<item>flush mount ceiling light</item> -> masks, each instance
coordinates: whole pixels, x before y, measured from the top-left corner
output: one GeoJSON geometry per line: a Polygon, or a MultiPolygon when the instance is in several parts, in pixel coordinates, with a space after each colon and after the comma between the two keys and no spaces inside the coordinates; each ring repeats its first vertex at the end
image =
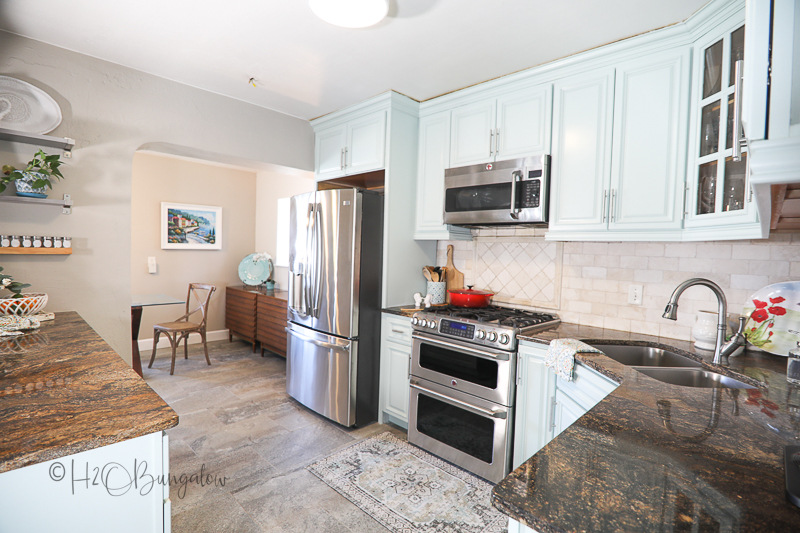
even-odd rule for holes
{"type": "Polygon", "coordinates": [[[363,28],[379,23],[388,13],[389,5],[388,0],[309,0],[309,5],[311,9],[318,17],[327,22],[334,25],[347,28],[363,28]]]}

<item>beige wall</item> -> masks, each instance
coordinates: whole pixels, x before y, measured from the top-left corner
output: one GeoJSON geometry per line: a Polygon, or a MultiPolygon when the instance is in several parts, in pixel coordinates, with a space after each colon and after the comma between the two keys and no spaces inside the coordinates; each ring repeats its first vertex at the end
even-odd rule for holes
{"type": "MultiPolygon", "coordinates": [[[[241,284],[236,270],[241,259],[254,251],[255,233],[254,223],[256,210],[256,172],[161,155],[138,152],[133,159],[131,206],[131,294],[146,294],[161,293],[184,299],[190,282],[208,283],[218,287],[210,302],[208,331],[224,330],[225,286],[241,284]],[[222,250],[162,250],[160,239],[160,205],[162,201],[222,207],[222,250]],[[157,274],[148,274],[147,257],[155,257],[158,265],[157,274]]],[[[171,305],[144,308],[140,332],[140,339],[152,338],[153,323],[173,320],[183,314],[183,306],[171,305]]]]}
{"type": "MultiPolygon", "coordinates": [[[[284,172],[274,171],[260,171],[257,176],[256,187],[257,207],[255,221],[255,235],[256,251],[269,253],[275,259],[276,255],[277,229],[277,207],[278,199],[289,197],[314,190],[316,185],[313,172],[303,171],[284,172]]],[[[286,290],[288,286],[288,267],[276,267],[274,276],[277,288],[286,290]]]]}
{"type": "MultiPolygon", "coordinates": [[[[680,298],[677,322],[665,319],[661,316],[671,294],[680,282],[693,277],[708,278],[720,285],[726,295],[729,313],[738,314],[755,291],[769,284],[800,279],[800,234],[775,234],[764,240],[672,243],[608,243],[574,242],[564,243],[560,306],[557,312],[565,322],[688,340],[699,309],[716,311],[716,300],[711,291],[704,287],[692,287],[680,298]],[[628,291],[631,284],[643,286],[643,305],[628,305],[628,291]]],[[[465,274],[465,282],[471,285],[479,276],[474,267],[482,263],[476,255],[475,241],[439,241],[437,251],[439,265],[445,265],[447,244],[454,244],[454,265],[465,274]]],[[[484,230],[479,231],[482,241],[512,242],[515,237],[530,239],[533,233],[513,228],[484,230]]],[[[527,266],[523,261],[519,266],[523,269],[527,266]]],[[[477,284],[476,289],[485,288],[477,284]]]]}
{"type": "MultiPolygon", "coordinates": [[[[70,256],[3,256],[4,272],[33,285],[31,291],[47,292],[50,297],[48,311],[75,310],[126,360],[130,361],[131,223],[132,165],[135,152],[144,145],[153,143],[253,162],[252,168],[270,165],[313,170],[313,130],[306,121],[19,36],[0,31],[0,73],[29,82],[49,93],[61,107],[64,121],[50,134],[76,139],[73,158],[62,167],[66,179],[55,185],[52,196],[58,198],[64,193],[72,194],[75,205],[72,215],[61,215],[58,208],[4,203],[0,205],[0,233],[44,235],[67,235],[73,237],[74,253],[70,256]]],[[[31,145],[0,141],[0,163],[23,167],[37,149],[31,145]]],[[[145,268],[137,258],[135,268],[145,268]]]]}

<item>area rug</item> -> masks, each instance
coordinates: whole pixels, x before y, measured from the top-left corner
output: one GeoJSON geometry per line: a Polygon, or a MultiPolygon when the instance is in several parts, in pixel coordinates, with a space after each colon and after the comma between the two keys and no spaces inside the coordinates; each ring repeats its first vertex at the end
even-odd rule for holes
{"type": "Polygon", "coordinates": [[[394,533],[507,533],[508,518],[490,505],[491,484],[386,432],[358,443],[310,465],[306,468],[339,493],[394,533]]]}

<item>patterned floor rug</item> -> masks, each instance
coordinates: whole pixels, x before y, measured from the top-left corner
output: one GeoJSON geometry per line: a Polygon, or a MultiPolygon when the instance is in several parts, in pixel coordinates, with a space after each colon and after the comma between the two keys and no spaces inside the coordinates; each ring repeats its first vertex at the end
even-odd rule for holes
{"type": "Polygon", "coordinates": [[[308,466],[308,470],[394,533],[507,533],[508,518],[493,507],[490,502],[491,484],[424,451],[387,432],[356,444],[308,466]]]}

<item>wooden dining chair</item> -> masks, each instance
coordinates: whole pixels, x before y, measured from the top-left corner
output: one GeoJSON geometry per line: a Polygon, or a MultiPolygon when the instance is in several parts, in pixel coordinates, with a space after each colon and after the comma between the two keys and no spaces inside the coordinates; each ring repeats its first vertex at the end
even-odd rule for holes
{"type": "Polygon", "coordinates": [[[148,368],[152,368],[156,355],[158,340],[161,333],[165,334],[169,340],[172,348],[172,359],[170,375],[174,373],[176,354],[176,350],[182,339],[184,343],[184,351],[185,359],[188,359],[188,338],[191,333],[198,333],[201,337],[207,363],[211,364],[209,359],[206,338],[206,331],[208,312],[208,304],[216,287],[212,285],[190,283],[186,303],[186,314],[172,322],[154,324],[153,350],[148,368]],[[189,318],[198,311],[201,315],[201,321],[192,323],[189,318]],[[193,311],[189,311],[193,295],[199,305],[193,311]]]}

